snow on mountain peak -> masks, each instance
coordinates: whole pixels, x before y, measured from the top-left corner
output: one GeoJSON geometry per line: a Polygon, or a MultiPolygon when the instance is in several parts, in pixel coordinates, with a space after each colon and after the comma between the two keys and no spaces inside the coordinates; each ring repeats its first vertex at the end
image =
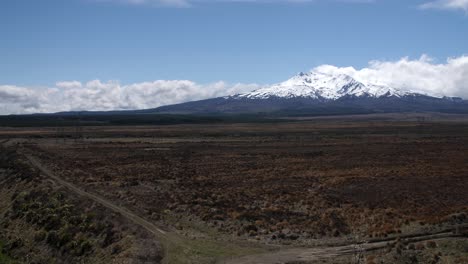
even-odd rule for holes
{"type": "Polygon", "coordinates": [[[315,71],[305,73],[301,72],[284,82],[267,87],[261,88],[251,92],[233,96],[236,98],[263,99],[274,98],[294,98],[299,97],[326,100],[335,100],[347,96],[351,96],[362,97],[360,96],[377,97],[393,96],[400,97],[409,94],[409,93],[398,90],[385,85],[365,84],[357,81],[349,75],[341,74],[334,75],[315,71]]]}

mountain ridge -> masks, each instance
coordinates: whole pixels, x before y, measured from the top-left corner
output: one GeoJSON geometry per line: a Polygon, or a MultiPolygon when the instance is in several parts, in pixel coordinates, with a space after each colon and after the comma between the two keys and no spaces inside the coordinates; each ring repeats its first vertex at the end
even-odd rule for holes
{"type": "Polygon", "coordinates": [[[372,113],[389,112],[422,111],[468,113],[468,102],[458,97],[444,97],[411,91],[400,90],[384,84],[361,83],[348,75],[340,74],[336,75],[312,71],[308,73],[300,73],[283,82],[245,93],[159,107],[148,111],[163,113],[194,114],[248,114],[257,113],[294,115],[321,114],[372,113]]]}

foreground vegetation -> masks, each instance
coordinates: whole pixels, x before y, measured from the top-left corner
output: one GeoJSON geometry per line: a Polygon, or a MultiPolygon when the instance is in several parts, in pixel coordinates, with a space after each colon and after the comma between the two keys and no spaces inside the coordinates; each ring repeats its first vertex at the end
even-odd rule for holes
{"type": "Polygon", "coordinates": [[[0,241],[0,263],[5,264],[12,264],[16,263],[7,255],[7,252],[5,248],[4,247],[4,242],[0,241]]]}
{"type": "MultiPolygon", "coordinates": [[[[131,229],[122,221],[87,200],[74,196],[62,189],[58,188],[23,161],[13,148],[6,148],[2,147],[0,153],[0,179],[2,183],[0,190],[0,195],[2,199],[0,203],[0,238],[2,242],[2,263],[14,259],[19,262],[54,263],[78,263],[82,262],[103,263],[111,262],[116,259],[126,259],[130,260],[135,257],[141,257],[135,251],[141,242],[131,241],[140,235],[137,231],[131,229]]],[[[156,261],[162,258],[160,251],[153,256],[146,255],[149,259],[153,257],[156,261]]]]}

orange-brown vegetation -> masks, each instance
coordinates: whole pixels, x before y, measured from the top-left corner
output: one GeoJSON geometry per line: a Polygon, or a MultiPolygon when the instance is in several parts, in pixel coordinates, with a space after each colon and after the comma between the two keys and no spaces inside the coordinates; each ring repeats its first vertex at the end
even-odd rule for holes
{"type": "Polygon", "coordinates": [[[381,237],[401,233],[403,227],[430,225],[446,222],[467,222],[468,205],[468,122],[438,122],[430,123],[335,120],[315,120],[316,121],[267,124],[211,125],[187,125],[160,127],[85,128],[83,140],[55,139],[53,132],[24,144],[26,150],[36,156],[57,174],[89,190],[121,203],[155,221],[164,221],[168,215],[185,222],[202,222],[224,233],[269,240],[303,241],[309,239],[356,234],[368,237],[381,237]]]}

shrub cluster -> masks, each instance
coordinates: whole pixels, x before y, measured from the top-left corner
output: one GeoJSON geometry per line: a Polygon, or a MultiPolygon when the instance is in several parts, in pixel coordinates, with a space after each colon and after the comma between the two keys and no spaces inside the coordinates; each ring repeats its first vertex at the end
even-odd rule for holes
{"type": "Polygon", "coordinates": [[[106,221],[100,221],[93,213],[81,213],[66,199],[62,193],[56,192],[51,194],[51,190],[36,190],[28,192],[23,192],[16,194],[10,214],[13,219],[20,218],[37,227],[38,231],[33,238],[38,242],[43,241],[55,249],[70,253],[76,256],[81,256],[92,252],[95,246],[106,247],[119,239],[113,228],[113,223],[106,221]]]}

